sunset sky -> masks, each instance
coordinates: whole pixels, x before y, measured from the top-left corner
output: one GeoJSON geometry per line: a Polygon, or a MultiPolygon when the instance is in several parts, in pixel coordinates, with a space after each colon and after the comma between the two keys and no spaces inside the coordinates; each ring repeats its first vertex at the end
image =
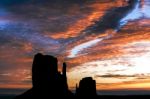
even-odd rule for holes
{"type": "Polygon", "coordinates": [[[70,89],[74,89],[76,83],[78,83],[81,78],[90,76],[97,81],[97,90],[105,90],[128,89],[141,89],[150,90],[150,0],[134,0],[134,3],[129,5],[123,0],[36,0],[1,0],[0,3],[0,88],[31,88],[31,74],[32,60],[35,54],[40,52],[40,53],[52,55],[58,57],[59,61],[59,68],[61,71],[61,64],[65,61],[68,65],[67,70],[68,82],[70,89]]]}

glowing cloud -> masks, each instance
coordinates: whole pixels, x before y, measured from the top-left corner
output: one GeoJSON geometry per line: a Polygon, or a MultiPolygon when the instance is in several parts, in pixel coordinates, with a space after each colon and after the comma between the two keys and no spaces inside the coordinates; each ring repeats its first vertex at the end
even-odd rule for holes
{"type": "Polygon", "coordinates": [[[85,43],[83,43],[74,47],[71,51],[70,55],[67,57],[70,58],[76,57],[76,56],[78,53],[86,48],[90,47],[103,40],[102,38],[98,39],[97,39],[89,41],[85,43]]]}
{"type": "Polygon", "coordinates": [[[127,23],[129,21],[131,21],[142,18],[150,18],[150,4],[148,0],[141,1],[139,0],[136,5],[134,9],[125,17],[120,21],[121,25],[123,25],[127,23]],[[142,4],[143,2],[143,6],[142,4]]]}
{"type": "Polygon", "coordinates": [[[123,25],[127,23],[127,22],[133,20],[138,19],[143,16],[142,15],[142,14],[139,7],[140,5],[140,1],[138,1],[134,9],[126,16],[120,21],[121,25],[123,25]]]}

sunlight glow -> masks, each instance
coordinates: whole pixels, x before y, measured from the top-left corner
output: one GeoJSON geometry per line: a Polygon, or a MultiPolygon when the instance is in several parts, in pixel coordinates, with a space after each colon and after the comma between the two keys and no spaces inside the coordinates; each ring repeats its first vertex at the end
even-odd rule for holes
{"type": "Polygon", "coordinates": [[[138,42],[133,42],[122,46],[128,46],[128,48],[125,47],[124,52],[128,52],[126,54],[121,56],[117,58],[106,59],[104,60],[99,60],[82,64],[80,66],[70,69],[68,73],[70,79],[70,76],[74,81],[75,82],[76,82],[83,77],[91,76],[94,77],[98,84],[99,83],[122,83],[126,81],[132,81],[136,80],[136,78],[144,77],[145,79],[149,79],[150,75],[150,42],[148,41],[140,41],[138,42]],[[101,75],[107,75],[109,76],[104,77],[101,75]],[[79,74],[81,75],[77,76],[75,76],[79,74]],[[119,75],[120,76],[115,76],[115,75],[119,75]],[[141,53],[138,52],[140,51],[141,53]],[[125,76],[128,75],[130,76],[125,76]]]}
{"type": "Polygon", "coordinates": [[[134,58],[131,60],[135,66],[131,69],[136,73],[142,73],[140,74],[144,73],[142,74],[150,73],[150,55],[148,56],[144,55],[144,56],[134,58]]]}

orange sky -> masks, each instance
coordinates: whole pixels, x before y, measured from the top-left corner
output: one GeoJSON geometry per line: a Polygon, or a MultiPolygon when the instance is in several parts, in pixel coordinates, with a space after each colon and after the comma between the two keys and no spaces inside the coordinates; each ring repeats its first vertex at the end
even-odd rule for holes
{"type": "MultiPolygon", "coordinates": [[[[47,54],[51,54],[59,58],[59,70],[61,70],[61,62],[66,61],[68,65],[68,70],[67,74],[68,78],[68,83],[70,88],[74,88],[81,78],[91,76],[96,80],[98,90],[102,89],[106,90],[123,89],[150,89],[150,68],[149,64],[150,56],[150,20],[147,11],[146,7],[137,10],[141,12],[134,12],[135,15],[142,13],[148,16],[132,19],[134,20],[128,19],[128,22],[117,31],[113,28],[107,28],[106,31],[102,31],[94,32],[92,29],[88,35],[84,31],[88,30],[88,26],[95,26],[99,24],[102,20],[105,14],[113,9],[119,9],[127,5],[123,3],[123,0],[118,0],[98,1],[94,0],[93,2],[88,2],[82,6],[77,4],[67,5],[67,10],[62,6],[63,9],[61,9],[57,6],[55,6],[51,9],[48,7],[39,8],[31,5],[27,8],[28,12],[24,11],[22,6],[19,6],[22,12],[24,13],[18,14],[16,7],[12,7],[12,9],[17,12],[12,12],[12,10],[6,9],[4,10],[5,14],[0,16],[0,29],[2,29],[3,37],[0,33],[0,37],[2,43],[0,46],[0,69],[0,88],[27,88],[31,87],[31,72],[32,60],[35,53],[40,52],[47,54]],[[76,49],[76,54],[72,57],[69,57],[71,53],[75,53],[74,49],[76,49]],[[37,12],[32,13],[36,7],[37,12]],[[81,50],[77,51],[77,48],[81,50]]],[[[106,26],[113,19],[108,19],[106,26]]],[[[118,11],[116,16],[120,14],[118,11]]]]}

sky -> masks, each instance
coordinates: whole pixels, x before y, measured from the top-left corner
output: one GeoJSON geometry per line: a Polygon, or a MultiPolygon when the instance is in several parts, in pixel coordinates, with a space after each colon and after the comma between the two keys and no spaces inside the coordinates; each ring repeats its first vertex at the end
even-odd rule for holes
{"type": "Polygon", "coordinates": [[[74,89],[76,84],[81,78],[90,76],[97,81],[97,90],[137,89],[146,90],[150,89],[150,42],[150,0],[132,0],[135,2],[132,4],[128,4],[123,0],[70,0],[43,0],[45,1],[37,0],[22,0],[24,1],[16,0],[2,0],[0,4],[0,89],[9,88],[31,88],[31,76],[32,60],[35,54],[40,52],[40,53],[52,55],[58,57],[59,61],[59,70],[61,70],[61,66],[64,61],[68,64],[67,70],[68,82],[70,89],[74,89]]]}

